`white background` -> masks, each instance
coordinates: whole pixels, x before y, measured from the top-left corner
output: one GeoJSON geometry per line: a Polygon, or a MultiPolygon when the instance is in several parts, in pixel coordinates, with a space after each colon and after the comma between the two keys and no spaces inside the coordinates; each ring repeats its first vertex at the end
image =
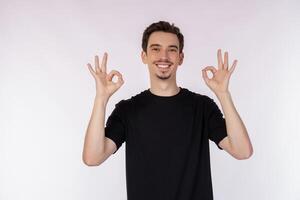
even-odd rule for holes
{"type": "Polygon", "coordinates": [[[235,105],[247,128],[254,147],[254,155],[248,160],[238,161],[211,143],[211,154],[214,195],[216,200],[283,200],[300,200],[300,176],[298,171],[300,162],[299,132],[300,50],[300,1],[276,1],[260,0],[188,1],[177,4],[173,1],[66,1],[1,1],[0,7],[0,200],[51,200],[55,199],[66,200],[92,199],[126,200],[125,157],[125,143],[116,154],[97,167],[89,167],[84,165],[81,158],[85,133],[92,109],[95,92],[95,83],[85,64],[93,61],[95,53],[101,56],[106,50],[108,54],[108,70],[117,69],[123,74],[125,85],[109,100],[106,119],[118,101],[131,97],[150,86],[147,66],[143,65],[140,58],[142,33],[147,26],[160,20],[169,21],[180,27],[185,37],[185,60],[178,70],[178,85],[217,99],[205,84],[201,76],[201,69],[208,65],[217,65],[216,53],[218,48],[229,51],[229,60],[238,59],[238,64],[230,82],[230,89],[235,105]]]}

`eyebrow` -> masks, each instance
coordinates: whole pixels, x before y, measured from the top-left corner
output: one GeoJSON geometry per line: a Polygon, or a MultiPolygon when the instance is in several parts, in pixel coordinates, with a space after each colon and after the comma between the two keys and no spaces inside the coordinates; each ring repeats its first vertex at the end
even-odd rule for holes
{"type": "MultiPolygon", "coordinates": [[[[161,45],[159,44],[151,44],[149,48],[154,47],[161,47],[161,45]]],[[[176,45],[169,45],[168,47],[176,48],[178,51],[178,46],[176,45]]]]}

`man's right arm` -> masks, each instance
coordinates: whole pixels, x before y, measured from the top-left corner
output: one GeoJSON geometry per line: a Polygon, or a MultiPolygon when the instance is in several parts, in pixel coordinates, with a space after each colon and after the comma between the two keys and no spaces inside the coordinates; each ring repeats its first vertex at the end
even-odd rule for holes
{"type": "Polygon", "coordinates": [[[82,157],[84,163],[89,166],[97,166],[104,162],[116,149],[116,144],[110,139],[105,136],[105,115],[106,107],[108,100],[96,96],[92,113],[87,129],[85,137],[84,146],[82,157]]]}
{"type": "Polygon", "coordinates": [[[104,53],[101,65],[101,68],[100,65],[98,56],[95,56],[95,71],[91,64],[88,63],[87,65],[92,75],[95,79],[96,83],[96,95],[93,108],[91,117],[86,132],[82,157],[84,163],[89,166],[98,166],[108,158],[111,154],[117,150],[116,144],[110,139],[105,136],[105,114],[107,103],[110,97],[122,86],[124,82],[121,73],[113,69],[110,73],[107,73],[107,53],[104,53]],[[118,82],[113,82],[112,80],[114,76],[118,76],[118,82]]]}

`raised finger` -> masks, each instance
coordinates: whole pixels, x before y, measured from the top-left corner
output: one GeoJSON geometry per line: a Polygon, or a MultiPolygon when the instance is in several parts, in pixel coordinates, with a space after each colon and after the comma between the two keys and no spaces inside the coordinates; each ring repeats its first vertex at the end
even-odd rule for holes
{"type": "Polygon", "coordinates": [[[224,69],[226,69],[227,71],[228,67],[228,52],[225,52],[224,57],[224,69]]]}
{"type": "Polygon", "coordinates": [[[218,59],[218,69],[223,69],[223,65],[222,56],[221,49],[218,49],[217,55],[218,59]]]}
{"type": "Polygon", "coordinates": [[[102,72],[106,73],[107,69],[107,57],[108,55],[106,51],[103,56],[101,67],[102,72]]]}
{"type": "Polygon", "coordinates": [[[91,64],[89,62],[87,65],[91,74],[95,77],[96,75],[95,71],[93,69],[91,64]]]}
{"type": "Polygon", "coordinates": [[[99,58],[96,54],[95,59],[95,64],[96,72],[101,72],[101,69],[99,67],[99,58]]]}
{"type": "Polygon", "coordinates": [[[234,60],[234,62],[232,66],[229,70],[230,74],[232,74],[237,64],[237,60],[234,60]]]}

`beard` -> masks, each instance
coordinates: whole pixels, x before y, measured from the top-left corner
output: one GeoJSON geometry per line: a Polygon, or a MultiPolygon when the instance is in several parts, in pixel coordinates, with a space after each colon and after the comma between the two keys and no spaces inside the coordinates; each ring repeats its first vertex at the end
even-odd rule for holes
{"type": "Polygon", "coordinates": [[[161,76],[157,74],[156,73],[156,77],[160,79],[161,80],[166,80],[170,78],[171,76],[171,74],[167,76],[161,76]]]}

